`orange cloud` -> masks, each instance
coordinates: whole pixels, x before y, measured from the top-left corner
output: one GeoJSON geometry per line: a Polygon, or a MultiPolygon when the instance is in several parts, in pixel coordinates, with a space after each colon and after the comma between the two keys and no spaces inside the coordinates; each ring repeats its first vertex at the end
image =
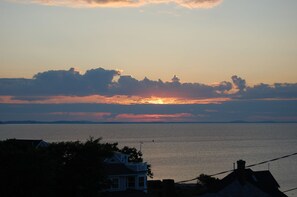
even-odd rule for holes
{"type": "Polygon", "coordinates": [[[24,97],[0,96],[0,103],[11,104],[61,104],[80,103],[84,103],[107,104],[119,104],[123,105],[142,104],[217,104],[232,100],[229,98],[213,98],[191,99],[184,98],[164,97],[149,97],[133,96],[119,95],[111,96],[93,95],[88,96],[46,96],[24,97]]]}
{"type": "Polygon", "coordinates": [[[78,8],[83,7],[91,8],[98,7],[139,7],[150,4],[163,4],[174,3],[180,6],[193,9],[194,8],[211,8],[215,6],[216,6],[222,2],[222,0],[25,0],[27,1],[13,0],[18,2],[35,3],[51,6],[59,6],[74,7],[78,8]]]}
{"type": "Polygon", "coordinates": [[[192,99],[183,98],[165,97],[150,97],[148,98],[144,98],[140,101],[142,101],[142,103],[153,104],[217,104],[232,100],[229,98],[210,98],[192,99]]]}
{"type": "Polygon", "coordinates": [[[120,114],[115,117],[115,121],[127,121],[142,122],[146,122],[163,121],[184,121],[187,119],[194,117],[192,114],[188,113],[177,113],[175,114],[120,114]]]}

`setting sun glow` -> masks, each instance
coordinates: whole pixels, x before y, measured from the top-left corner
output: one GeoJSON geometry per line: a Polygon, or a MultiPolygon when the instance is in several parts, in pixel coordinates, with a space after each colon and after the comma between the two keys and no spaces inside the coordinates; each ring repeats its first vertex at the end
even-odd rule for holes
{"type": "Polygon", "coordinates": [[[164,104],[164,101],[160,98],[153,98],[153,99],[146,101],[150,104],[164,104]]]}
{"type": "Polygon", "coordinates": [[[232,100],[229,98],[211,98],[191,99],[187,98],[165,97],[146,97],[134,96],[116,95],[111,97],[99,95],[91,95],[89,96],[38,96],[33,100],[29,98],[24,97],[21,99],[11,96],[0,96],[0,103],[13,104],[47,104],[76,103],[80,103],[115,104],[125,105],[138,104],[151,104],[162,105],[168,104],[166,105],[175,104],[205,104],[216,103],[216,104],[232,100]]]}

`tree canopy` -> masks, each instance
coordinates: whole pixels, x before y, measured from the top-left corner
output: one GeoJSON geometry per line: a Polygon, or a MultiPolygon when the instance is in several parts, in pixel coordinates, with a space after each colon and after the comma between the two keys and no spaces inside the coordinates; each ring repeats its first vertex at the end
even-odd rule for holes
{"type": "MultiPolygon", "coordinates": [[[[103,163],[104,159],[111,156],[114,151],[122,152],[129,155],[129,161],[134,162],[143,162],[142,153],[135,148],[125,147],[120,149],[117,143],[101,143],[101,138],[95,139],[91,138],[85,142],[76,141],[74,142],[65,142],[51,143],[46,147],[38,147],[21,145],[14,139],[0,141],[0,156],[1,160],[0,165],[1,182],[0,187],[1,196],[15,197],[16,196],[29,196],[33,197],[41,196],[86,197],[92,197],[101,196],[101,192],[107,187],[109,183],[103,169],[103,163]]],[[[148,171],[148,175],[152,176],[150,165],[148,171]]]]}

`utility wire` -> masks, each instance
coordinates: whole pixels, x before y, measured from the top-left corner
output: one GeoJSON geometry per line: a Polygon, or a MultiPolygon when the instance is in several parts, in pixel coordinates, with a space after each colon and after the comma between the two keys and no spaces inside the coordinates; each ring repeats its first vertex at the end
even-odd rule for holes
{"type": "Polygon", "coordinates": [[[297,190],[297,186],[296,188],[288,189],[290,190],[283,191],[283,193],[285,193],[295,190],[297,190]]]}
{"type": "MultiPolygon", "coordinates": [[[[268,160],[253,164],[246,166],[247,167],[252,167],[260,165],[271,162],[286,158],[297,155],[297,151],[296,153],[290,154],[280,157],[279,157],[272,159],[268,160]]],[[[210,175],[208,176],[215,176],[223,174],[234,171],[235,170],[226,170],[228,171],[224,171],[210,175]]],[[[178,183],[184,183],[196,180],[200,177],[195,177],[195,178],[187,180],[185,180],[177,182],[178,183]]],[[[289,190],[290,191],[297,189],[297,188],[293,188],[295,189],[289,190]]]]}
{"type": "Polygon", "coordinates": [[[254,164],[246,166],[248,167],[251,167],[264,164],[266,163],[275,161],[286,158],[296,155],[297,155],[297,151],[296,153],[291,154],[276,158],[269,160],[268,160],[254,164]]]}

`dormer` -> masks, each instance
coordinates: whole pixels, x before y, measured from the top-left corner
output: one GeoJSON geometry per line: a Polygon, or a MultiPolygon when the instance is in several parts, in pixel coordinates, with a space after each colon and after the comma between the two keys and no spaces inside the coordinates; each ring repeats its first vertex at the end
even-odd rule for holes
{"type": "Polygon", "coordinates": [[[118,152],[114,152],[112,157],[105,159],[105,162],[110,163],[121,163],[126,164],[128,163],[128,159],[129,155],[118,152]]]}

